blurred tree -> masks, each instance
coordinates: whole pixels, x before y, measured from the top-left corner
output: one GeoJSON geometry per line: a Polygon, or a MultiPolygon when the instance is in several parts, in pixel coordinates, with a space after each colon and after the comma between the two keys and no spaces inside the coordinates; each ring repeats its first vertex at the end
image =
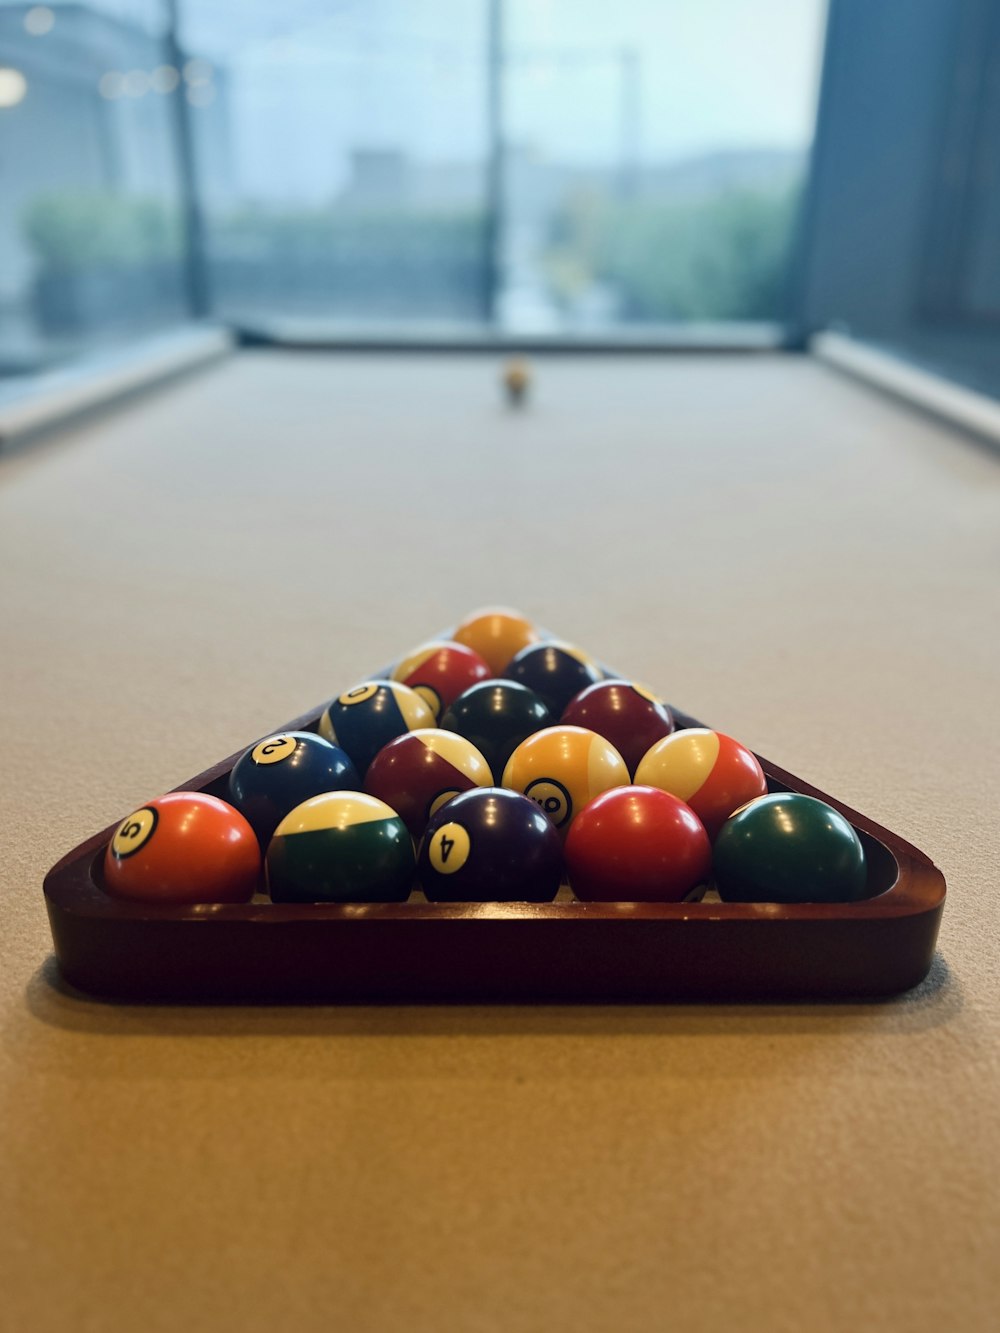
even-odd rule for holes
{"type": "Polygon", "coordinates": [[[775,319],[782,318],[790,241],[801,188],[797,185],[774,190],[730,189],[681,201],[642,199],[619,203],[588,190],[569,197],[554,222],[547,259],[548,276],[558,297],[570,302],[595,281],[612,284],[620,296],[623,317],[644,321],[775,319]]]}

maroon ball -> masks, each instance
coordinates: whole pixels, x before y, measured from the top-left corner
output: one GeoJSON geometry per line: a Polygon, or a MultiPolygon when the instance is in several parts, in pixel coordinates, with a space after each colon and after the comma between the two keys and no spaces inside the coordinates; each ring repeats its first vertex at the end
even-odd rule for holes
{"type": "Polygon", "coordinates": [[[622,756],[632,776],[644,755],[651,746],[674,731],[674,721],[669,707],[643,687],[622,679],[600,681],[584,689],[571,700],[560,719],[562,724],[580,726],[595,732],[611,742],[622,756]]]}
{"type": "Polygon", "coordinates": [[[460,793],[476,787],[486,787],[494,781],[487,761],[471,742],[458,735],[436,728],[423,728],[412,731],[389,742],[376,756],[366,773],[364,792],[385,802],[402,818],[414,838],[420,837],[428,820],[442,806],[460,793]]]}

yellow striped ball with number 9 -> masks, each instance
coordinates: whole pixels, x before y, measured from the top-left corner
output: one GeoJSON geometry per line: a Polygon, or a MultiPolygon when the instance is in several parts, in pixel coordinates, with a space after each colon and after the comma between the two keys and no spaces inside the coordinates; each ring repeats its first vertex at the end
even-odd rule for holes
{"type": "Polygon", "coordinates": [[[502,785],[523,794],[536,803],[564,836],[574,818],[593,799],[611,788],[627,785],[630,780],[628,769],[618,750],[603,737],[585,728],[571,725],[561,725],[542,729],[525,739],[512,753],[504,769],[502,785]]]}

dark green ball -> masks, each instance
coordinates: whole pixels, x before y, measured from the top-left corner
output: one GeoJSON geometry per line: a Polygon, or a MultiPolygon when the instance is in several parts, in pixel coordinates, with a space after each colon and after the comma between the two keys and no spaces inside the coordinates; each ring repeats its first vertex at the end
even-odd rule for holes
{"type": "Polygon", "coordinates": [[[714,879],[720,897],[726,901],[792,903],[853,901],[866,896],[866,866],[863,845],[851,824],[832,807],[810,796],[794,793],[774,793],[755,799],[727,820],[713,845],[714,879]]]}
{"type": "Polygon", "coordinates": [[[556,720],[536,693],[527,687],[509,680],[494,679],[478,683],[468,688],[452,702],[441,718],[439,726],[462,736],[476,746],[489,763],[495,782],[499,784],[508,759],[519,744],[530,735],[553,724],[556,720]]]}
{"type": "Polygon", "coordinates": [[[415,856],[409,832],[399,815],[382,801],[362,792],[341,791],[324,793],[300,804],[280,822],[268,846],[265,863],[269,892],[273,902],[310,902],[355,903],[404,901],[410,896],[415,870],[415,856]]]}

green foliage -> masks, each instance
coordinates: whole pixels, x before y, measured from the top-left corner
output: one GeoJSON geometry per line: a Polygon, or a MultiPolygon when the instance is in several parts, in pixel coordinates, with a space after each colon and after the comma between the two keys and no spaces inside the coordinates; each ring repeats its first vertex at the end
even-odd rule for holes
{"type": "Polygon", "coordinates": [[[277,213],[253,208],[246,208],[213,218],[210,227],[211,245],[214,253],[266,259],[291,255],[325,257],[358,255],[372,258],[423,255],[474,256],[482,251],[484,222],[481,212],[442,212],[390,210],[338,210],[334,208],[277,213]]]}
{"type": "Polygon", "coordinates": [[[22,218],[23,234],[30,248],[45,270],[52,272],[70,272],[102,266],[124,267],[177,258],[182,252],[181,224],[177,211],[159,200],[141,197],[121,197],[98,193],[55,192],[35,196],[22,218]]]}
{"type": "Polygon", "coordinates": [[[613,202],[592,194],[574,197],[558,217],[548,258],[549,279],[567,301],[594,280],[610,282],[623,296],[627,315],[644,321],[772,319],[781,318],[791,235],[800,189],[787,186],[774,191],[732,189],[678,202],[645,200],[613,202]]]}

